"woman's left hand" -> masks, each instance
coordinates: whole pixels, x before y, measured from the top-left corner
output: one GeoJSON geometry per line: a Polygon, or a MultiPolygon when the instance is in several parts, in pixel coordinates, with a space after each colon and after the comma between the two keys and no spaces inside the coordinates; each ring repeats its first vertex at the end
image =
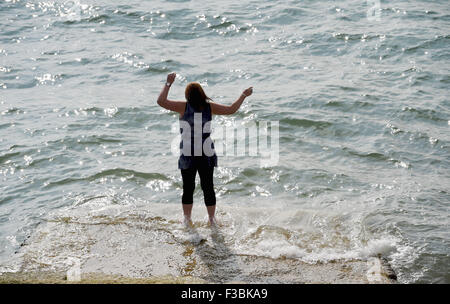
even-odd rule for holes
{"type": "Polygon", "coordinates": [[[247,88],[247,89],[243,91],[243,94],[247,97],[251,95],[252,95],[253,91],[253,87],[251,87],[247,88]]]}

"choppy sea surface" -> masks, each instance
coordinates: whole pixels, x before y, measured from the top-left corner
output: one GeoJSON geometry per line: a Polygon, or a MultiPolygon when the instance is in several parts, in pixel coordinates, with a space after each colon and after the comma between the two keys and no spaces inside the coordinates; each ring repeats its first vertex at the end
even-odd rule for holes
{"type": "MultiPolygon", "coordinates": [[[[150,214],[161,219],[145,223],[178,232],[181,216],[181,176],[177,168],[177,158],[169,150],[176,134],[171,131],[179,116],[158,107],[156,100],[168,73],[175,71],[178,75],[168,98],[184,100],[184,86],[191,81],[200,82],[214,102],[231,104],[247,86],[254,86],[254,93],[234,116],[214,117],[213,126],[244,126],[248,122],[279,121],[279,162],[272,167],[260,167],[253,157],[219,157],[219,166],[215,172],[218,215],[229,250],[235,253],[276,258],[289,257],[312,263],[332,261],[338,259],[364,259],[380,254],[388,259],[401,283],[449,283],[450,123],[450,5],[448,1],[182,1],[0,1],[0,259],[1,271],[11,271],[11,260],[23,242],[45,222],[72,219],[94,224],[101,217],[105,225],[118,217],[132,223],[138,214],[150,214]]],[[[202,192],[198,184],[195,194],[194,222],[206,223],[202,192]]],[[[84,236],[74,234],[73,238],[83,248],[84,236]]]]}

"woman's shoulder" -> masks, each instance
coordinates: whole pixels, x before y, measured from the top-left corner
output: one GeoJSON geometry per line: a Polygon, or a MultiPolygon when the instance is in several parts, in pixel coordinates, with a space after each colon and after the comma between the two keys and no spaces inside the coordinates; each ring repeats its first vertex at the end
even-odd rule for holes
{"type": "Polygon", "coordinates": [[[184,111],[179,113],[180,115],[179,119],[182,119],[188,111],[189,107],[190,107],[188,102],[185,102],[185,104],[184,111]]]}

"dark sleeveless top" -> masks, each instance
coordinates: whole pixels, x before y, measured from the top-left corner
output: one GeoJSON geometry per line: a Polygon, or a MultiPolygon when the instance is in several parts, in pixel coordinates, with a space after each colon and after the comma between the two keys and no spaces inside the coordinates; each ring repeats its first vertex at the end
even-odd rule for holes
{"type": "MultiPolygon", "coordinates": [[[[193,107],[187,102],[185,111],[183,115],[180,119],[180,131],[181,135],[180,150],[180,156],[178,162],[178,169],[186,169],[191,168],[200,162],[204,165],[217,167],[217,157],[214,148],[214,144],[210,138],[211,130],[211,123],[212,117],[210,104],[207,104],[203,111],[199,112],[195,112],[193,107]],[[201,133],[201,147],[197,147],[197,151],[195,151],[194,141],[194,119],[197,114],[197,118],[199,118],[201,114],[201,130],[200,126],[196,126],[201,133]],[[189,155],[184,155],[183,150],[183,143],[184,141],[188,142],[185,151],[190,151],[189,155]],[[186,133],[184,133],[182,120],[183,121],[188,123],[190,128],[186,130],[186,133]],[[209,151],[204,150],[203,148],[205,141],[209,141],[205,144],[210,147],[209,151]],[[200,148],[201,154],[196,156],[195,152],[198,154],[200,148]],[[209,127],[205,126],[209,121],[209,127]],[[190,150],[189,147],[189,141],[190,143],[190,150]]],[[[196,141],[199,143],[200,139],[196,141]]]]}

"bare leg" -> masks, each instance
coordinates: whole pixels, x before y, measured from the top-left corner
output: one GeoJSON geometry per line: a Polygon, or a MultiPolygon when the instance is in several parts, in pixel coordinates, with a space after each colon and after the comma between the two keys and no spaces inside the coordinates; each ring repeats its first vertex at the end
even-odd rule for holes
{"type": "Polygon", "coordinates": [[[207,210],[209,218],[209,223],[212,225],[216,224],[215,215],[215,213],[216,205],[211,205],[213,206],[206,206],[207,208],[207,210]]]}
{"type": "Polygon", "coordinates": [[[191,217],[191,213],[193,205],[194,204],[182,204],[183,208],[184,218],[184,223],[187,224],[192,225],[191,217]]]}

